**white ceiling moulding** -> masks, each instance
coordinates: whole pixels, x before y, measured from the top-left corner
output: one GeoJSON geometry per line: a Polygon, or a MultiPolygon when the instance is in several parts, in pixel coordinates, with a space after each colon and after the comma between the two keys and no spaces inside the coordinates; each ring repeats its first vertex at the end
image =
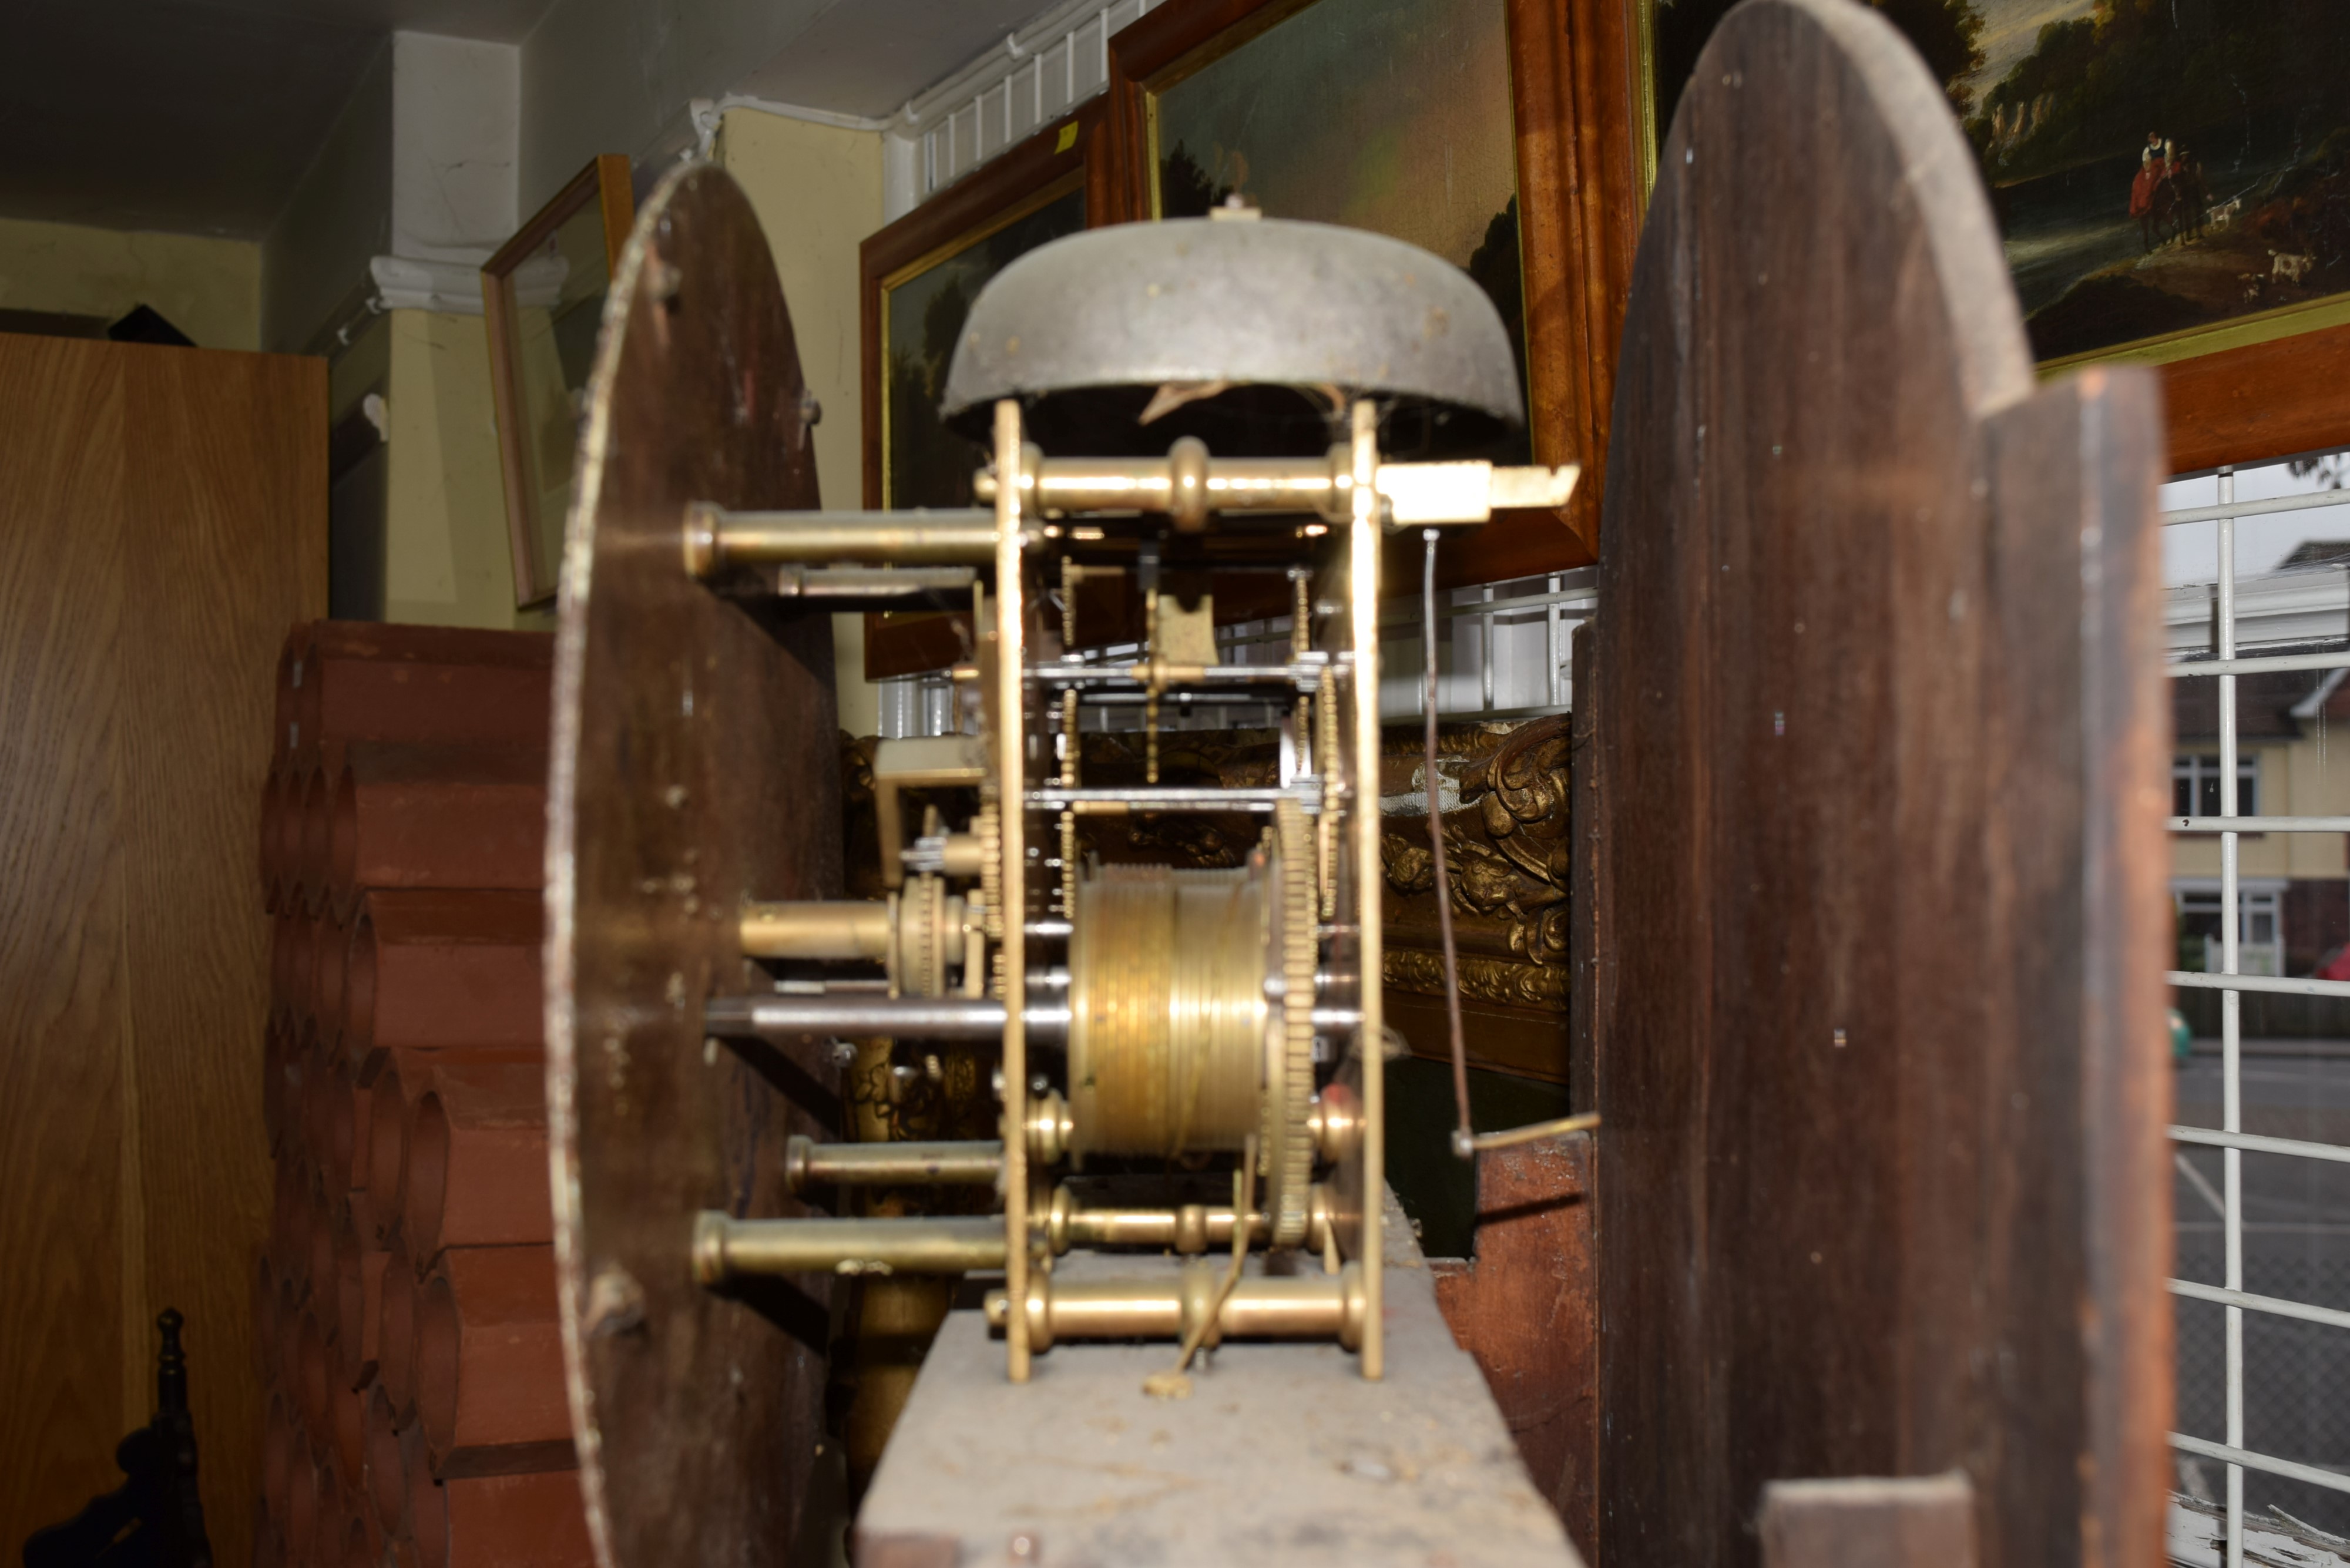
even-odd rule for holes
{"type": "Polygon", "coordinates": [[[1065,0],[1006,36],[1004,40],[911,99],[889,123],[892,137],[911,143],[912,155],[889,158],[884,216],[894,220],[941,188],[1107,88],[1108,38],[1154,7],[1155,0],[1065,0]]]}
{"type": "Polygon", "coordinates": [[[443,313],[478,316],[484,313],[480,273],[492,253],[485,250],[470,261],[444,259],[426,260],[380,254],[370,261],[369,270],[376,287],[375,310],[421,309],[443,313]]]}
{"type": "Polygon", "coordinates": [[[845,130],[875,132],[896,129],[899,117],[875,119],[772,100],[750,95],[728,94],[716,99],[696,99],[689,101],[688,113],[695,133],[695,146],[682,156],[709,159],[725,113],[739,109],[845,130]]]}

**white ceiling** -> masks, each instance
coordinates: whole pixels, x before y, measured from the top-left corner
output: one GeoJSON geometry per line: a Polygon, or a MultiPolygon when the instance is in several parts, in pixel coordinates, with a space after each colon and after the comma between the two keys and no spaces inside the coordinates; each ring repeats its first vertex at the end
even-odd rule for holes
{"type": "MultiPolygon", "coordinates": [[[[398,28],[516,43],[528,35],[553,0],[0,0],[0,216],[257,239],[268,231],[388,33],[398,28]]],[[[724,90],[879,119],[993,46],[1041,9],[1040,0],[832,0],[766,61],[747,60],[724,90]]],[[[713,4],[713,0],[656,0],[655,11],[713,4]]]]}

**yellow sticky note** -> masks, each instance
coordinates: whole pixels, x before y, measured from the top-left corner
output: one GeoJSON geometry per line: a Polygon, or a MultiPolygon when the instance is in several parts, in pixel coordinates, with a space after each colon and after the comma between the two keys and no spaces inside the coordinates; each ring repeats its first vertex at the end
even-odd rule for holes
{"type": "Polygon", "coordinates": [[[1078,124],[1073,120],[1060,128],[1055,145],[1055,153],[1066,152],[1076,144],[1078,134],[1078,124]]]}

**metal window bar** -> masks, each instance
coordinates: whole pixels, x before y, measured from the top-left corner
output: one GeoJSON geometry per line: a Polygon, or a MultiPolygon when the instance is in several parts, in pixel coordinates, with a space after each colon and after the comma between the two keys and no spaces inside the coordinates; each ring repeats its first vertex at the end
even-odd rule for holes
{"type": "Polygon", "coordinates": [[[2165,526],[2215,523],[2217,538],[2215,646],[2209,657],[2173,658],[2167,665],[2169,677],[2217,679],[2220,815],[2172,817],[2167,825],[2174,836],[2218,836],[2221,856],[2220,970],[2216,975],[2174,971],[2168,977],[2172,985],[2221,992],[2222,1125],[2219,1129],[2172,1127],[2170,1136],[2178,1144],[2218,1147],[2224,1175],[2220,1198],[2224,1245],[2223,1287],[2173,1279],[2168,1289],[2178,1297],[2218,1303],[2224,1313],[2225,1442],[2171,1433],[2169,1442],[2178,1451],[2220,1461],[2226,1467],[2225,1568],[2243,1568],[2244,1475],[2248,1469],[2350,1493],[2350,1477],[2246,1448],[2244,1314],[2251,1311],[2338,1329],[2350,1329],[2350,1313],[2245,1291],[2242,1157],[2246,1152],[2350,1163],[2350,1147],[2249,1135],[2242,1126],[2241,997],[2245,992],[2324,997],[2350,997],[2350,982],[2241,973],[2241,838],[2246,833],[2350,833],[2350,816],[2239,815],[2238,679],[2255,673],[2350,669],[2350,650],[2245,658],[2238,657],[2236,533],[2237,519],[2344,504],[2340,493],[2239,503],[2233,469],[2219,470],[2216,505],[2181,508],[2164,514],[2165,526]]]}

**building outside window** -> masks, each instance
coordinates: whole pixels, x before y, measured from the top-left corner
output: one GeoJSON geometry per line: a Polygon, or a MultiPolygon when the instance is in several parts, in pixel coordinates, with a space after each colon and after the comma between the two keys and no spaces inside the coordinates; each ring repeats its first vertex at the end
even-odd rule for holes
{"type": "MultiPolygon", "coordinates": [[[[2221,814],[2220,760],[2217,753],[2182,753],[2173,759],[2173,815],[2179,816],[2216,816],[2221,814]]],[[[2237,815],[2259,815],[2258,755],[2248,753],[2238,757],[2237,815]]]]}
{"type": "MultiPolygon", "coordinates": [[[[2240,973],[2277,976],[2284,972],[2283,905],[2285,888],[2280,883],[2246,881],[2240,884],[2239,936],[2240,973]]],[[[2185,971],[2217,973],[2222,969],[2221,895],[2220,886],[2183,880],[2173,884],[2178,938],[2178,967],[2185,971]]]]}

